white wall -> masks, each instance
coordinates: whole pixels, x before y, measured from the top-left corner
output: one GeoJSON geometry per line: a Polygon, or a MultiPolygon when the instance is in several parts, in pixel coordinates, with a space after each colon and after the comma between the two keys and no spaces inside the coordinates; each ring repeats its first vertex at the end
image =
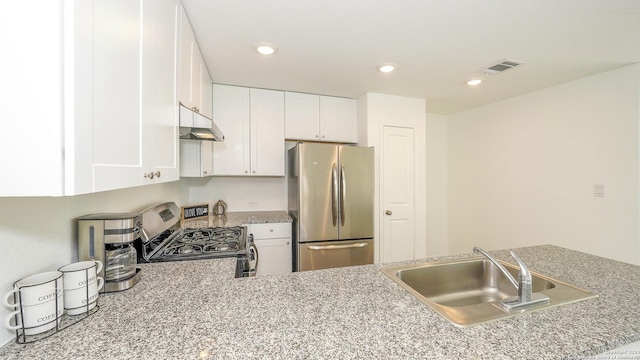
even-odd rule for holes
{"type": "Polygon", "coordinates": [[[448,221],[449,251],[453,253],[470,252],[474,245],[494,249],[541,244],[553,244],[636,264],[640,264],[639,223],[639,171],[640,65],[636,64],[448,116],[448,221]],[[594,198],[594,184],[607,184],[606,198],[594,198]]]}
{"type": "Polygon", "coordinates": [[[205,202],[214,203],[221,199],[227,203],[227,211],[255,211],[288,210],[288,205],[287,200],[288,198],[286,177],[210,177],[206,178],[182,179],[182,181],[188,186],[189,200],[192,204],[205,200],[205,202]]]}
{"type": "MultiPolygon", "coordinates": [[[[102,212],[125,212],[138,211],[156,202],[173,201],[180,205],[184,204],[186,192],[181,182],[168,183],[71,197],[32,197],[8,198],[0,197],[0,243],[2,247],[0,254],[0,294],[4,294],[12,288],[14,281],[39,272],[56,270],[61,266],[77,260],[76,218],[83,215],[102,212]]],[[[15,339],[15,332],[0,327],[0,345],[15,339]]],[[[10,311],[5,307],[0,305],[0,319],[4,319],[10,311]]]]}
{"type": "Polygon", "coordinates": [[[447,181],[447,156],[448,152],[447,133],[447,127],[448,125],[446,116],[427,113],[426,118],[426,243],[428,256],[448,255],[448,237],[447,190],[448,186],[447,181]]]}

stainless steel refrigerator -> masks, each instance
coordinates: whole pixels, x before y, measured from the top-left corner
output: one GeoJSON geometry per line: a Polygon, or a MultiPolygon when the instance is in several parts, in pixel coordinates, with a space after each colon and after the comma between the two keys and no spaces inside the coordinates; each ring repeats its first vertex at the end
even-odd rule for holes
{"type": "Polygon", "coordinates": [[[374,231],[373,221],[374,195],[374,148],[369,148],[343,145],[312,143],[299,143],[288,152],[289,162],[288,182],[289,200],[289,212],[294,221],[293,232],[293,267],[295,271],[302,271],[373,263],[374,231]]]}

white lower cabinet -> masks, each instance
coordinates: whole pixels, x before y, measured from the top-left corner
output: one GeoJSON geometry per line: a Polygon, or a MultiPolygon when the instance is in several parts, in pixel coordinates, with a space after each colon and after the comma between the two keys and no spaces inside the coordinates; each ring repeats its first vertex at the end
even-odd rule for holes
{"type": "Polygon", "coordinates": [[[257,276],[284,274],[292,272],[292,225],[289,221],[284,223],[245,224],[250,234],[253,234],[255,243],[258,250],[258,263],[257,276]]]}

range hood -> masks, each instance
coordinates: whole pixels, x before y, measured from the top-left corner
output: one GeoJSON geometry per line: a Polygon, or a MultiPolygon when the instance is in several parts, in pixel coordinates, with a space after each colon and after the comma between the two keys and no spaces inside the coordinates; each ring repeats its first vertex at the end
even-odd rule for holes
{"type": "Polygon", "coordinates": [[[186,107],[180,102],[179,108],[179,112],[180,130],[179,128],[180,139],[202,140],[211,141],[224,141],[224,136],[220,129],[215,124],[212,119],[205,116],[186,107]]]}

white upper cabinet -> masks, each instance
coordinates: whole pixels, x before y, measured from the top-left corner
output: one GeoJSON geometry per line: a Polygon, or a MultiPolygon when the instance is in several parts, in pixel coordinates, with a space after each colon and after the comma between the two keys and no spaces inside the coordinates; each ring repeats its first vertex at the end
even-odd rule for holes
{"type": "Polygon", "coordinates": [[[303,140],[348,143],[357,143],[357,100],[351,99],[290,92],[285,92],[285,138],[289,140],[303,140]]]}
{"type": "Polygon", "coordinates": [[[143,34],[142,22],[143,16],[140,1],[120,0],[94,0],[93,35],[92,101],[93,125],[92,138],[94,173],[94,190],[99,191],[142,185],[142,142],[143,118],[141,114],[143,98],[141,85],[142,71],[140,63],[142,56],[141,42],[143,34]]]}
{"type": "Polygon", "coordinates": [[[328,141],[344,143],[358,143],[357,128],[357,102],[353,99],[334,97],[320,96],[320,132],[322,141],[328,141]]]}
{"type": "MultiPolygon", "coordinates": [[[[56,60],[39,61],[39,72],[21,71],[29,62],[22,64],[16,58],[13,70],[27,77],[19,81],[30,84],[46,84],[46,101],[40,103],[36,112],[16,106],[1,115],[17,119],[23,133],[30,133],[30,126],[47,129],[47,135],[40,138],[17,156],[21,161],[6,162],[6,175],[0,181],[0,196],[50,196],[71,195],[123,188],[178,179],[178,142],[176,97],[175,92],[176,31],[179,1],[175,0],[146,1],[138,0],[97,0],[90,2],[42,2],[38,13],[46,14],[46,19],[37,23],[52,29],[31,34],[27,31],[19,37],[24,45],[14,44],[22,59],[40,59],[43,51],[56,60]],[[45,73],[50,79],[41,78],[45,73]]],[[[9,126],[10,137],[0,142],[0,150],[7,154],[18,149],[25,149],[24,142],[9,126]]],[[[34,22],[34,13],[24,1],[12,5],[17,22],[34,22]]]]}
{"type": "Polygon", "coordinates": [[[153,0],[144,2],[144,8],[145,16],[143,21],[145,33],[143,39],[143,74],[142,78],[143,104],[142,110],[143,126],[143,176],[146,183],[153,183],[174,181],[179,179],[178,149],[179,145],[178,131],[179,121],[176,90],[177,84],[176,72],[178,52],[176,35],[179,22],[179,16],[180,4],[178,0],[153,0]],[[153,173],[153,178],[149,177],[153,173]]]}
{"type": "Polygon", "coordinates": [[[184,8],[180,5],[180,31],[179,74],[179,87],[178,85],[179,100],[183,105],[207,117],[211,118],[211,82],[210,75],[205,64],[197,42],[184,8]]]}
{"type": "Polygon", "coordinates": [[[284,93],[280,91],[257,89],[251,89],[250,93],[251,115],[250,113],[251,125],[251,175],[274,176],[285,176],[285,153],[284,130],[284,93]]]}
{"type": "Polygon", "coordinates": [[[213,117],[216,123],[225,135],[225,142],[214,142],[214,175],[235,176],[284,176],[285,157],[284,146],[284,93],[280,91],[266,90],[213,84],[213,117]]]}
{"type": "Polygon", "coordinates": [[[305,140],[320,141],[320,103],[318,95],[289,92],[285,92],[285,138],[295,140],[305,140]]]}
{"type": "Polygon", "coordinates": [[[175,73],[177,52],[176,45],[176,29],[179,3],[175,0],[145,1],[143,7],[140,0],[94,0],[93,50],[93,133],[94,191],[110,190],[146,184],[178,180],[178,139],[177,128],[178,122],[175,91],[176,83],[175,73]]]}
{"type": "Polygon", "coordinates": [[[180,142],[180,177],[204,177],[213,175],[213,141],[189,140],[182,139],[180,142]]]}

